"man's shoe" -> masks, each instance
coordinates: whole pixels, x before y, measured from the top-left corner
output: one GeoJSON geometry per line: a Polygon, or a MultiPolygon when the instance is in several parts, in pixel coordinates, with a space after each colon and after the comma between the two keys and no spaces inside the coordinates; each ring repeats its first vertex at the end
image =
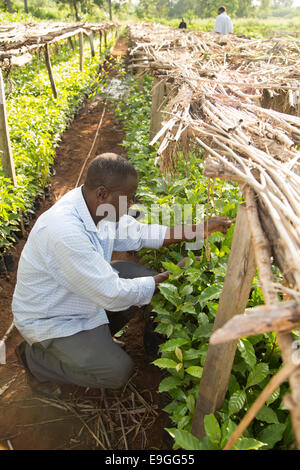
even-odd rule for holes
{"type": "Polygon", "coordinates": [[[15,352],[18,359],[20,363],[26,372],[26,379],[27,383],[34,393],[42,395],[51,398],[59,398],[62,393],[61,389],[59,385],[53,382],[39,382],[34,376],[31,372],[28,366],[25,351],[26,343],[24,340],[20,345],[16,347],[15,352]]]}

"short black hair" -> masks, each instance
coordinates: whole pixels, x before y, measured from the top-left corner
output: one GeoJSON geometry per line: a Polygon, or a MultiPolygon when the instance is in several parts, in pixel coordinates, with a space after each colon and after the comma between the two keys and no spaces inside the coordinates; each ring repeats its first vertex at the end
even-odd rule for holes
{"type": "Polygon", "coordinates": [[[222,6],[218,8],[218,13],[220,14],[226,11],[226,7],[224,6],[222,6]]]}
{"type": "Polygon", "coordinates": [[[137,172],[133,165],[125,158],[115,153],[104,153],[97,156],[89,165],[84,185],[87,189],[92,190],[96,189],[102,185],[110,189],[114,188],[119,185],[130,175],[131,175],[137,178],[137,172]]]}

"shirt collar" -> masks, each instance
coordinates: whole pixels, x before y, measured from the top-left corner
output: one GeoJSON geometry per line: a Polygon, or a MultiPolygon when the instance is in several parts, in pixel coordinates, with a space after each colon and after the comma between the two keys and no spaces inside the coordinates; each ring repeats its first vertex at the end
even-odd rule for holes
{"type": "Polygon", "coordinates": [[[97,228],[92,218],[84,198],[82,192],[82,184],[79,188],[75,188],[77,189],[77,196],[75,205],[78,212],[85,226],[88,231],[97,232],[97,228]]]}

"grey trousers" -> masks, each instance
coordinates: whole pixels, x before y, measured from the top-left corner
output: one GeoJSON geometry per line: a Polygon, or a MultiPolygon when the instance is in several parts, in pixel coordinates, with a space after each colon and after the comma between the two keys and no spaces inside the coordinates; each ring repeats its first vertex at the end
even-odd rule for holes
{"type": "MultiPolygon", "coordinates": [[[[98,327],[91,330],[82,331],[71,336],[52,339],[30,345],[26,344],[25,354],[28,366],[33,375],[41,382],[52,381],[59,383],[76,385],[95,388],[108,388],[117,389],[126,383],[133,371],[133,362],[130,357],[111,337],[125,325],[140,308],[134,306],[125,311],[115,312],[106,311],[110,323],[98,327]]],[[[141,265],[125,261],[115,261],[110,264],[118,270],[120,278],[132,278],[148,276],[154,276],[156,272],[141,265]]]]}

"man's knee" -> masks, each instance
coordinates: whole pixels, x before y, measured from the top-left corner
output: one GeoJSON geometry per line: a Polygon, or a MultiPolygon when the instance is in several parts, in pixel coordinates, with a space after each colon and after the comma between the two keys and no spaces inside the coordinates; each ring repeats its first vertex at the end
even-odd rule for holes
{"type": "Polygon", "coordinates": [[[127,261],[120,260],[111,262],[111,266],[119,272],[119,277],[122,278],[134,278],[152,276],[156,275],[158,273],[154,270],[149,268],[144,265],[127,261]]]}
{"type": "Polygon", "coordinates": [[[111,385],[106,388],[118,389],[125,385],[131,376],[133,372],[134,366],[133,360],[126,353],[122,359],[122,360],[117,362],[111,367],[111,371],[110,378],[111,385]]]}

